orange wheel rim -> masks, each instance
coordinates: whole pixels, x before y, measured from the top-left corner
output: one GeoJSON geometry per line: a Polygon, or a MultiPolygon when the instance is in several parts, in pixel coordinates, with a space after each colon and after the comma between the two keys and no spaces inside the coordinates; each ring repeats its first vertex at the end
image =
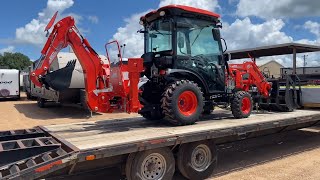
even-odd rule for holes
{"type": "Polygon", "coordinates": [[[242,105],[241,110],[244,114],[248,114],[250,112],[251,108],[251,102],[249,98],[248,97],[244,97],[242,100],[242,105]]]}
{"type": "Polygon", "coordinates": [[[197,97],[194,92],[190,91],[186,91],[181,94],[180,95],[178,99],[178,106],[180,113],[186,116],[189,116],[195,113],[197,109],[198,102],[197,97]]]}

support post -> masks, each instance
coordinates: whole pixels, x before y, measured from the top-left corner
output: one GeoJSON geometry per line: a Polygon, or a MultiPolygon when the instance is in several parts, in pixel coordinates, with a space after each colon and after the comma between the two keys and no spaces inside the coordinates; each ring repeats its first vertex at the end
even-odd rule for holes
{"type": "Polygon", "coordinates": [[[295,75],[296,73],[296,49],[297,48],[293,47],[293,73],[291,73],[295,75]]]}

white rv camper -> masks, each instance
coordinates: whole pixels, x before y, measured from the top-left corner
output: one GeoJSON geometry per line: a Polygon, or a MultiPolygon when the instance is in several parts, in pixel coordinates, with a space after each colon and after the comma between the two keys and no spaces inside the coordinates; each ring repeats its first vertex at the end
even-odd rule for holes
{"type": "MultiPolygon", "coordinates": [[[[25,76],[24,82],[24,86],[26,87],[27,94],[30,98],[35,97],[37,98],[39,107],[44,107],[46,102],[48,101],[67,104],[80,104],[86,107],[85,99],[84,94],[85,96],[84,89],[85,87],[84,82],[84,77],[82,68],[74,53],[60,52],[55,59],[50,67],[49,71],[55,71],[62,68],[66,66],[69,61],[73,60],[77,60],[69,88],[63,91],[56,91],[52,89],[47,89],[44,87],[40,88],[35,86],[32,82],[30,82],[29,76],[25,76]]],[[[107,58],[104,56],[100,55],[101,59],[106,63],[108,63],[107,58]]],[[[34,67],[31,67],[31,72],[34,67]]]]}
{"type": "Polygon", "coordinates": [[[20,97],[20,72],[19,70],[11,69],[0,69],[0,98],[10,98],[19,99],[20,97]]]}

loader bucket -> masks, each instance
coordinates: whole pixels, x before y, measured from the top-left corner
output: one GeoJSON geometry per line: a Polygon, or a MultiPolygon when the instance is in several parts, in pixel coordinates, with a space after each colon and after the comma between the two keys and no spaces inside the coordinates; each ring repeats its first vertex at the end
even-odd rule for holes
{"type": "Polygon", "coordinates": [[[52,72],[45,75],[41,78],[41,82],[46,86],[47,89],[49,87],[57,91],[61,91],[66,89],[69,88],[71,81],[72,76],[74,68],[75,68],[76,60],[71,60],[73,61],[69,61],[65,67],[52,72]]]}

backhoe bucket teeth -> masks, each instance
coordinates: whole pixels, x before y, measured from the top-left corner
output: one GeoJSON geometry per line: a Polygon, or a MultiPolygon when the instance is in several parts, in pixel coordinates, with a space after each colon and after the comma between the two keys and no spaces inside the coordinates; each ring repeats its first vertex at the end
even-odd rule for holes
{"type": "Polygon", "coordinates": [[[75,68],[76,60],[71,60],[73,61],[69,61],[65,67],[52,72],[47,74],[41,78],[42,83],[47,87],[49,87],[57,91],[61,91],[66,89],[69,88],[71,81],[74,68],[75,68]]]}

